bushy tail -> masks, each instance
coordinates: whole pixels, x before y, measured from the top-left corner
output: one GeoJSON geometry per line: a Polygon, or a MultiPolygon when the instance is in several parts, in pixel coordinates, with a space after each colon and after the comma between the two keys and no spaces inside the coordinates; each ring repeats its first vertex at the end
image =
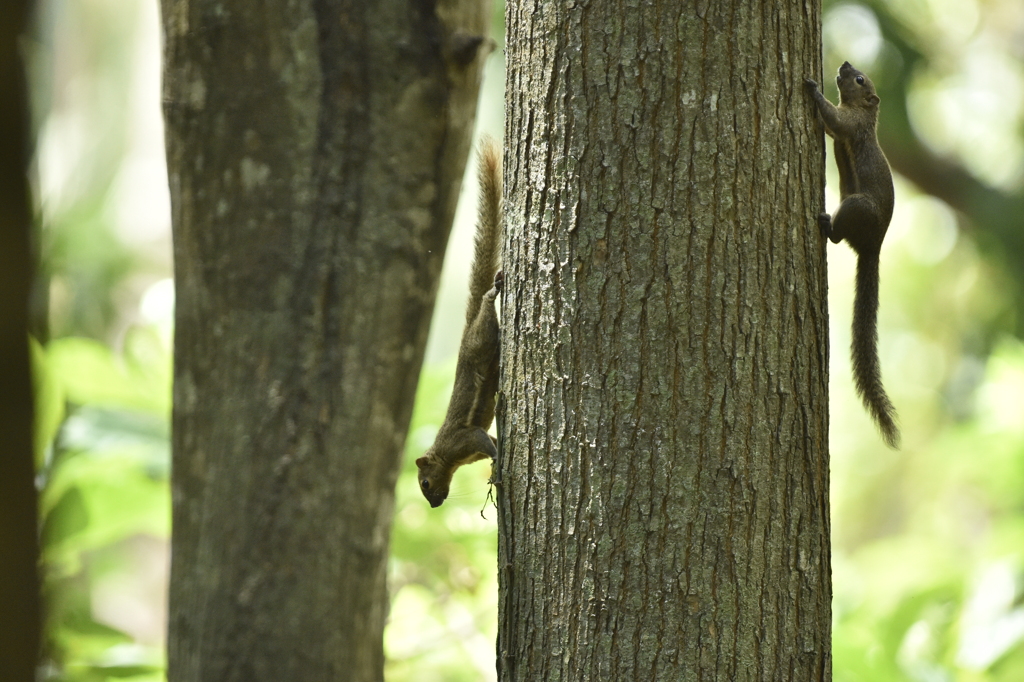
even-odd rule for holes
{"type": "Polygon", "coordinates": [[[878,253],[859,253],[857,266],[852,335],[852,361],[855,386],[864,404],[875,420],[887,445],[895,449],[899,448],[900,434],[896,421],[896,412],[883,387],[877,350],[877,323],[879,268],[878,253]]]}
{"type": "Polygon", "coordinates": [[[470,272],[470,292],[467,308],[467,326],[473,322],[479,309],[483,295],[492,288],[495,274],[498,268],[498,253],[500,245],[502,218],[502,167],[500,150],[494,140],[486,136],[482,141],[478,161],[479,195],[478,204],[478,218],[475,237],[474,254],[470,272]]]}

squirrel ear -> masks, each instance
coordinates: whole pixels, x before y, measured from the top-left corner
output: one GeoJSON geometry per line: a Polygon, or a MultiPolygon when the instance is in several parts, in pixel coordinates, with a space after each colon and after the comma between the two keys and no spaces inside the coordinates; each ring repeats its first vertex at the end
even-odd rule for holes
{"type": "Polygon", "coordinates": [[[427,462],[427,458],[425,456],[417,459],[415,463],[420,468],[422,468],[426,466],[427,462]]]}

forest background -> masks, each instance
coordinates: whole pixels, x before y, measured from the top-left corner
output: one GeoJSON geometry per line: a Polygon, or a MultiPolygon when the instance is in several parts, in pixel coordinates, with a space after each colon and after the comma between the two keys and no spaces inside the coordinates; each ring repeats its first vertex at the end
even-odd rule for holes
{"type": "MultiPolygon", "coordinates": [[[[824,3],[824,93],[835,102],[834,70],[847,59],[874,78],[882,98],[881,141],[896,171],[897,208],[883,251],[879,330],[883,377],[903,421],[904,447],[898,454],[886,450],[853,392],[848,356],[854,256],[846,247],[830,248],[833,602],[835,680],[1024,680],[1024,262],[1024,6],[1017,0],[904,0],[862,4],[824,3]]],[[[37,465],[40,472],[47,613],[45,653],[48,678],[78,682],[163,680],[170,504],[168,481],[172,312],[170,217],[161,115],[159,14],[156,0],[44,0],[26,47],[30,60],[36,154],[33,179],[39,206],[40,280],[33,301],[33,357],[38,389],[37,465]]],[[[486,500],[488,468],[482,464],[461,470],[447,504],[432,511],[418,494],[413,461],[433,440],[450,392],[465,297],[476,188],[465,181],[450,244],[398,489],[390,568],[391,617],[385,635],[388,681],[493,680],[497,606],[495,509],[486,500]]],[[[499,48],[487,62],[477,129],[502,138],[504,60],[499,48]]],[[[827,206],[837,206],[837,173],[828,159],[827,206]]],[[[498,4],[492,36],[502,45],[502,7],[498,4]]]]}

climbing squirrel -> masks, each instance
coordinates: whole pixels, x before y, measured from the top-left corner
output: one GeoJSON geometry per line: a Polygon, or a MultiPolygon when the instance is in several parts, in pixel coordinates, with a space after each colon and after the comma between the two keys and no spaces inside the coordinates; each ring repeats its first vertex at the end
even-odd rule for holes
{"type": "Polygon", "coordinates": [[[880,99],[871,80],[848,62],[843,62],[836,79],[840,95],[840,104],[837,108],[824,97],[813,80],[805,78],[805,86],[814,99],[828,135],[834,139],[834,155],[839,170],[841,203],[833,217],[824,212],[817,217],[821,232],[835,244],[845,239],[858,256],[852,330],[852,363],[856,389],[875,420],[887,445],[895,449],[899,446],[900,435],[895,410],[883,387],[877,348],[877,321],[880,249],[893,213],[894,191],[890,168],[876,137],[877,118],[880,99]]]}
{"type": "Polygon", "coordinates": [[[448,495],[452,476],[458,467],[489,457],[497,458],[496,440],[486,432],[494,418],[499,374],[499,326],[494,303],[503,283],[503,275],[498,269],[498,252],[502,227],[501,206],[502,186],[500,153],[494,142],[488,138],[483,141],[479,157],[479,172],[480,196],[473,259],[470,272],[470,292],[466,314],[466,320],[457,360],[454,385],[446,415],[433,444],[424,455],[416,460],[421,491],[432,507],[439,507],[448,495]]]}

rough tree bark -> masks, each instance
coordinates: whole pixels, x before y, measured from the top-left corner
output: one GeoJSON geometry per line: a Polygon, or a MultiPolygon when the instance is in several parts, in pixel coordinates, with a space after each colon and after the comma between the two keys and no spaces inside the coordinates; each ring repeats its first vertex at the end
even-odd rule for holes
{"type": "Polygon", "coordinates": [[[40,646],[40,610],[38,566],[39,558],[37,501],[32,443],[33,405],[28,338],[29,293],[34,270],[30,244],[31,211],[28,180],[29,124],[26,81],[19,42],[23,37],[32,3],[26,0],[18,0],[5,5],[0,28],[0,230],[0,549],[0,671],[5,682],[29,682],[34,679],[40,646]]]}
{"type": "Polygon", "coordinates": [[[500,680],[827,680],[831,678],[827,412],[828,334],[825,247],[814,218],[823,207],[823,136],[802,80],[820,73],[820,7],[818,2],[749,3],[593,2],[510,0],[507,7],[506,223],[502,390],[505,400],[499,527],[500,599],[498,665],[500,680]]]}
{"type": "Polygon", "coordinates": [[[162,10],[166,43],[165,100],[177,294],[173,434],[173,521],[168,672],[170,681],[381,680],[383,673],[382,632],[387,609],[385,571],[397,475],[444,252],[469,146],[490,14],[489,1],[325,0],[165,0],[162,10]]]}

